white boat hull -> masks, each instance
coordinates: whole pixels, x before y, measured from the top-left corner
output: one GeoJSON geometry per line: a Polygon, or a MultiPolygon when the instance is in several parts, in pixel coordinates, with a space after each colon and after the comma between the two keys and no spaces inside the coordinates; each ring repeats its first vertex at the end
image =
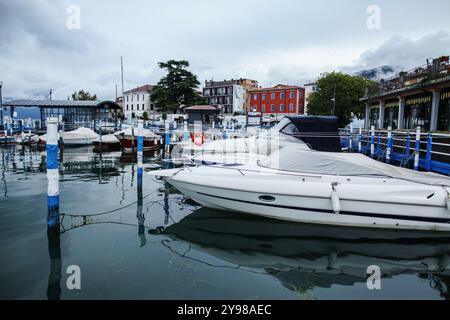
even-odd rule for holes
{"type": "MultiPolygon", "coordinates": [[[[447,193],[442,187],[428,186],[399,181],[389,183],[381,179],[374,179],[380,183],[371,185],[359,184],[358,178],[354,178],[354,182],[338,187],[340,211],[336,214],[331,195],[331,187],[324,177],[320,177],[320,182],[308,181],[316,178],[308,178],[304,182],[300,176],[294,175],[266,177],[268,173],[255,173],[253,177],[245,176],[234,170],[230,170],[231,174],[223,176],[217,175],[213,177],[212,173],[202,168],[202,174],[195,174],[196,167],[192,172],[184,170],[173,171],[167,181],[175,187],[201,205],[211,208],[234,211],[294,222],[347,226],[379,228],[450,231],[450,212],[446,205],[447,193]],[[273,186],[283,186],[283,190],[276,190],[273,186]]],[[[334,178],[342,183],[346,180],[344,176],[334,178]]]]}

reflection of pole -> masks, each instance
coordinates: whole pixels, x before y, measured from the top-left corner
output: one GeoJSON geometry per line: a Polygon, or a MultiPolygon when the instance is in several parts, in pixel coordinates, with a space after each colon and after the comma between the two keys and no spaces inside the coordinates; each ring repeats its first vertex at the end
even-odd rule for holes
{"type": "Polygon", "coordinates": [[[48,210],[47,223],[49,228],[54,228],[59,229],[59,182],[58,159],[58,118],[47,118],[47,140],[46,144],[47,164],[47,169],[48,191],[47,189],[48,210]]]}
{"type": "Polygon", "coordinates": [[[61,288],[60,284],[61,278],[61,260],[60,237],[60,228],[48,228],[47,232],[48,242],[48,248],[50,260],[50,274],[48,279],[47,296],[48,300],[60,300],[61,288]]]}
{"type": "Polygon", "coordinates": [[[146,244],[145,231],[144,223],[145,217],[142,212],[143,198],[143,188],[142,184],[143,180],[143,121],[139,119],[138,123],[137,134],[137,161],[138,165],[137,176],[137,198],[138,196],[137,205],[137,218],[139,226],[138,229],[138,233],[140,240],[140,245],[143,246],[146,244]]]}
{"type": "Polygon", "coordinates": [[[4,197],[7,198],[7,186],[5,174],[6,169],[5,154],[4,155],[5,149],[2,148],[2,168],[3,166],[2,175],[2,180],[4,184],[4,197]]]}
{"type": "Polygon", "coordinates": [[[165,215],[164,224],[167,225],[169,221],[169,215],[170,217],[169,208],[169,187],[168,183],[165,183],[164,200],[164,211],[165,215]]]}

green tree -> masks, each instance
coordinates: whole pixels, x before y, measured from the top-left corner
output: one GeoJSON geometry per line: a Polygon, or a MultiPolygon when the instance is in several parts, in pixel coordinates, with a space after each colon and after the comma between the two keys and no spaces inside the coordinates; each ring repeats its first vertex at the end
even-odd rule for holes
{"type": "Polygon", "coordinates": [[[147,121],[149,118],[148,119],[148,114],[145,110],[142,115],[142,119],[147,121]]]}
{"type": "Polygon", "coordinates": [[[323,75],[317,82],[317,92],[312,93],[308,98],[308,114],[315,115],[333,115],[333,99],[335,91],[335,104],[334,115],[338,117],[339,125],[343,127],[350,123],[355,116],[359,118],[363,118],[365,108],[364,103],[359,100],[364,96],[365,88],[373,83],[370,81],[360,76],[354,76],[338,72],[331,72],[323,75]]]}
{"type": "Polygon", "coordinates": [[[160,68],[166,70],[167,74],[162,78],[160,80],[157,85],[152,88],[151,100],[155,105],[156,109],[161,112],[165,112],[174,113],[180,106],[190,106],[200,104],[206,104],[205,99],[198,94],[196,90],[200,84],[197,78],[194,74],[187,70],[189,66],[189,62],[184,60],[179,61],[175,60],[170,60],[166,62],[159,62],[158,64],[160,68]]]}
{"type": "Polygon", "coordinates": [[[84,101],[89,100],[97,100],[97,96],[95,95],[96,94],[92,95],[88,92],[83,90],[79,90],[78,92],[74,92],[72,95],[72,99],[75,100],[80,100],[84,101]]]}

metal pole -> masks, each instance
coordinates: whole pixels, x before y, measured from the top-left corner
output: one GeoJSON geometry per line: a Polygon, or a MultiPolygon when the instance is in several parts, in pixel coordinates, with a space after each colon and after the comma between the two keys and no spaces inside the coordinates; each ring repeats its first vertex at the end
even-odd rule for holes
{"type": "Polygon", "coordinates": [[[121,87],[122,91],[122,96],[123,98],[124,90],[124,85],[123,70],[123,58],[122,56],[120,57],[121,61],[121,81],[122,89],[121,87]]]}
{"type": "Polygon", "coordinates": [[[370,153],[372,158],[374,157],[375,149],[374,143],[375,137],[375,126],[371,126],[371,132],[370,149],[370,153]]]}
{"type": "Polygon", "coordinates": [[[59,182],[58,159],[58,118],[47,118],[47,139],[46,143],[47,165],[47,178],[48,184],[47,195],[48,211],[47,222],[48,228],[59,228],[60,221],[59,210],[59,182]]]}
{"type": "Polygon", "coordinates": [[[0,124],[3,124],[3,110],[2,93],[2,86],[3,82],[0,82],[0,124]]]}

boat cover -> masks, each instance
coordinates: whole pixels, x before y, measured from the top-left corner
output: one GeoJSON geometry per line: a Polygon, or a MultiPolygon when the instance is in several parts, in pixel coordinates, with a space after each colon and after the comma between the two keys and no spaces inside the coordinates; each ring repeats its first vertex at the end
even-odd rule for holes
{"type": "Polygon", "coordinates": [[[387,164],[378,161],[361,154],[351,153],[317,152],[318,151],[300,149],[293,147],[285,147],[275,152],[267,158],[259,161],[258,165],[269,168],[280,170],[312,174],[348,176],[382,176],[431,185],[436,185],[450,187],[450,178],[439,174],[424,172],[419,172],[408,169],[387,164]]]}
{"type": "MultiPolygon", "coordinates": [[[[65,140],[78,139],[82,139],[93,140],[99,137],[99,135],[92,130],[88,128],[83,127],[79,127],[78,129],[71,131],[67,131],[63,133],[63,139],[65,140]]],[[[39,137],[42,141],[46,141],[47,135],[48,134],[45,134],[39,137]]],[[[59,137],[59,132],[58,134],[58,139],[59,137]]]]}
{"type": "MultiPolygon", "coordinates": [[[[142,129],[142,133],[143,137],[147,138],[151,138],[158,139],[162,137],[147,129],[142,129]]],[[[117,137],[118,135],[131,136],[134,132],[134,136],[137,136],[137,128],[134,128],[133,132],[131,128],[128,128],[115,134],[117,137]]]]}

